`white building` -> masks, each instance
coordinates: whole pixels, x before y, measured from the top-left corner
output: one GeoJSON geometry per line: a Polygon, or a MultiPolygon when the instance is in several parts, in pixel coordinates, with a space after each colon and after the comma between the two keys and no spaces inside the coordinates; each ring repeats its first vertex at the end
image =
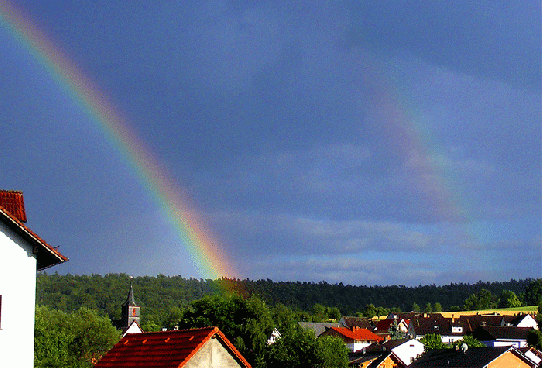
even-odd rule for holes
{"type": "Polygon", "coordinates": [[[411,339],[395,347],[391,350],[405,365],[409,365],[419,356],[424,353],[425,349],[424,345],[419,341],[415,339],[411,339]]]}
{"type": "Polygon", "coordinates": [[[67,261],[68,259],[25,226],[26,216],[22,192],[0,190],[0,367],[9,367],[32,368],[34,364],[34,326],[36,283],[36,271],[45,269],[54,265],[67,261]]]}

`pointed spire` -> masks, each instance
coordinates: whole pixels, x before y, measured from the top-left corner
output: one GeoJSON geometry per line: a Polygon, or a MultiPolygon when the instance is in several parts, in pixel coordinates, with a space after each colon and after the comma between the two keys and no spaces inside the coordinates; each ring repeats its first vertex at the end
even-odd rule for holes
{"type": "Polygon", "coordinates": [[[135,301],[132,282],[133,278],[134,277],[130,276],[130,287],[128,295],[126,300],[124,304],[126,306],[137,306],[136,302],[135,301]]]}

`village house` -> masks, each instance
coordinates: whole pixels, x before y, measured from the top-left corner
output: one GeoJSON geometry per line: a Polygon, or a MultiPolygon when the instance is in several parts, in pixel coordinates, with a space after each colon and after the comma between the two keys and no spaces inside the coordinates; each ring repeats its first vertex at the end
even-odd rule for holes
{"type": "Polygon", "coordinates": [[[368,353],[354,357],[349,361],[349,367],[358,368],[403,368],[407,366],[392,352],[371,352],[373,353],[368,353]]]}
{"type": "Polygon", "coordinates": [[[342,326],[338,323],[322,323],[302,322],[298,322],[299,326],[304,329],[307,330],[312,330],[316,336],[314,337],[318,337],[324,332],[328,329],[332,327],[340,327],[342,326]]]}
{"type": "Polygon", "coordinates": [[[532,316],[528,314],[519,313],[518,315],[514,316],[501,315],[497,314],[475,315],[463,315],[459,317],[462,323],[466,326],[467,332],[473,332],[480,326],[511,326],[525,328],[530,328],[538,330],[538,324],[532,316]]]}
{"type": "Polygon", "coordinates": [[[0,190],[0,367],[13,367],[32,368],[34,364],[34,328],[36,281],[36,272],[67,261],[67,258],[32,231],[25,224],[27,219],[22,192],[0,190]]]}
{"type": "Polygon", "coordinates": [[[355,352],[367,347],[373,343],[377,342],[381,342],[385,339],[366,329],[360,328],[355,326],[351,329],[344,327],[332,327],[327,329],[319,336],[333,336],[341,338],[346,344],[346,345],[351,352],[355,352]]]}
{"type": "Polygon", "coordinates": [[[401,339],[397,340],[389,340],[382,343],[375,343],[355,353],[349,355],[350,366],[359,367],[400,367],[407,366],[424,353],[425,349],[424,345],[416,339],[401,339]]]}
{"type": "Polygon", "coordinates": [[[480,326],[473,332],[472,336],[486,345],[490,347],[503,347],[512,346],[518,348],[527,347],[527,335],[531,328],[527,327],[503,326],[480,326]]]}
{"type": "Polygon", "coordinates": [[[528,359],[535,363],[537,367],[538,367],[542,366],[542,352],[541,352],[536,349],[532,347],[525,347],[527,348],[523,348],[519,349],[528,359]]]}
{"type": "Polygon", "coordinates": [[[220,330],[216,327],[208,327],[190,330],[179,330],[145,333],[127,334],[108,352],[100,360],[95,366],[95,368],[159,367],[164,368],[202,368],[213,367],[250,368],[251,366],[220,330]]]}
{"type": "Polygon", "coordinates": [[[384,338],[393,338],[406,337],[408,332],[408,327],[411,321],[407,319],[390,318],[386,318],[381,320],[377,322],[376,326],[373,332],[378,335],[384,338]]]}
{"type": "Polygon", "coordinates": [[[348,316],[343,316],[339,321],[339,326],[337,327],[345,327],[351,329],[354,327],[357,327],[370,330],[371,332],[374,328],[373,322],[370,319],[362,317],[348,316]]]}
{"type": "Polygon", "coordinates": [[[412,317],[408,326],[407,337],[422,339],[425,335],[432,334],[439,334],[443,343],[447,344],[451,344],[462,339],[467,332],[465,326],[464,321],[454,318],[444,318],[441,314],[436,313],[432,314],[425,314],[412,317]]]}
{"type": "Polygon", "coordinates": [[[407,367],[412,368],[441,368],[448,367],[483,368],[527,368],[536,367],[535,363],[530,360],[520,351],[514,348],[470,348],[466,349],[450,349],[431,351],[427,352],[407,367]]]}

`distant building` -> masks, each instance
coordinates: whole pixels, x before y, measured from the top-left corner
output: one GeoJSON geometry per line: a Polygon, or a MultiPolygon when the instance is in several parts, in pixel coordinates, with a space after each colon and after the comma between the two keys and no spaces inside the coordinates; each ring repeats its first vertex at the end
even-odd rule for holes
{"type": "Polygon", "coordinates": [[[120,321],[117,321],[117,327],[123,330],[123,337],[127,334],[134,333],[142,333],[143,331],[140,326],[140,306],[138,306],[135,300],[132,282],[132,277],[130,277],[130,285],[129,292],[127,298],[125,302],[122,306],[122,316],[120,321]]]}
{"type": "Polygon", "coordinates": [[[0,190],[0,367],[13,367],[32,368],[34,364],[34,328],[36,281],[36,272],[67,261],[68,259],[55,248],[48,244],[24,224],[27,220],[22,192],[0,190]]]}
{"type": "Polygon", "coordinates": [[[518,348],[527,347],[527,335],[533,328],[526,327],[504,326],[479,326],[473,333],[473,337],[490,347],[505,347],[512,346],[518,348]]]}
{"type": "Polygon", "coordinates": [[[431,351],[427,352],[409,366],[409,368],[425,368],[448,367],[490,368],[528,368],[535,367],[535,364],[521,352],[514,348],[469,348],[465,350],[448,349],[431,351]]]}
{"type": "Polygon", "coordinates": [[[328,329],[332,327],[340,327],[342,326],[338,323],[323,323],[303,322],[298,322],[299,326],[304,329],[313,331],[316,337],[320,336],[320,335],[328,329]]]}
{"type": "Polygon", "coordinates": [[[348,348],[351,352],[355,352],[361,350],[375,342],[381,342],[385,339],[366,329],[360,328],[355,326],[351,329],[344,327],[332,327],[327,329],[319,336],[333,336],[341,338],[345,343],[348,348]]]}
{"type": "Polygon", "coordinates": [[[217,327],[207,327],[198,329],[165,331],[136,334],[127,334],[96,364],[94,368],[108,368],[141,367],[151,368],[156,367],[198,368],[215,367],[242,368],[252,368],[241,354],[217,327]]]}

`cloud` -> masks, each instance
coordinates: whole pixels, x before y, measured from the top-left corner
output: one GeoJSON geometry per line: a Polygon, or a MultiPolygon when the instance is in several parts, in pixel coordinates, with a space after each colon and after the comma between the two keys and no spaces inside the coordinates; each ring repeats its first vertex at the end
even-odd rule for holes
{"type": "Polygon", "coordinates": [[[344,284],[359,285],[388,285],[392,284],[415,285],[421,282],[428,283],[436,277],[438,273],[423,267],[420,263],[398,260],[385,260],[373,261],[340,257],[330,257],[323,259],[319,257],[312,257],[301,259],[290,259],[284,260],[279,257],[269,257],[264,260],[260,259],[254,262],[252,272],[258,274],[258,269],[269,269],[273,270],[271,279],[275,281],[294,280],[303,280],[315,282],[324,281],[331,283],[343,282],[344,284]]]}
{"type": "Polygon", "coordinates": [[[438,239],[430,230],[415,227],[409,224],[356,220],[343,220],[317,219],[289,214],[275,214],[248,212],[219,212],[210,215],[214,228],[219,229],[227,239],[232,239],[232,246],[240,257],[246,257],[256,249],[261,252],[279,255],[284,254],[313,255],[326,255],[349,254],[358,256],[368,252],[390,253],[427,252],[435,251],[438,239]],[[243,229],[243,231],[234,233],[231,229],[243,229]]]}
{"type": "Polygon", "coordinates": [[[539,1],[533,0],[512,4],[502,1],[458,1],[451,7],[445,1],[421,2],[389,1],[377,4],[369,2],[350,2],[351,27],[345,38],[345,45],[362,45],[392,53],[412,53],[431,63],[469,74],[487,78],[503,80],[514,86],[540,91],[542,78],[538,60],[534,60],[533,56],[542,54],[540,41],[541,27],[540,17],[541,7],[539,1]]]}

